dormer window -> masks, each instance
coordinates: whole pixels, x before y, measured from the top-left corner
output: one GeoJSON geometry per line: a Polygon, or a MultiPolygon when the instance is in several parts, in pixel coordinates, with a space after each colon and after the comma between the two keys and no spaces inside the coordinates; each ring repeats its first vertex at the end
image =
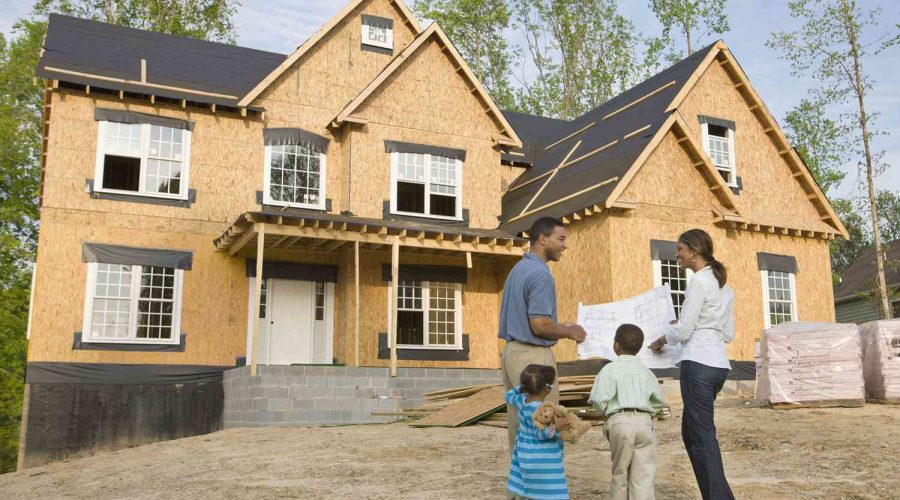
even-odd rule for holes
{"type": "Polygon", "coordinates": [[[393,50],[393,19],[367,15],[362,15],[362,32],[361,36],[362,46],[363,50],[372,50],[391,54],[393,50]]]}
{"type": "Polygon", "coordinates": [[[700,120],[702,128],[703,145],[713,164],[720,173],[728,185],[735,188],[739,187],[736,171],[736,161],[734,149],[734,138],[735,124],[731,121],[702,116],[700,120]]]}

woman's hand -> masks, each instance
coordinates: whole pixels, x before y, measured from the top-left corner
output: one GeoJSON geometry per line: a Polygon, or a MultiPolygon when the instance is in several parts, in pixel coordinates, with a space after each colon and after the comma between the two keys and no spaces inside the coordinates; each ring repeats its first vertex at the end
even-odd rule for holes
{"type": "Polygon", "coordinates": [[[667,342],[665,336],[661,336],[652,343],[651,343],[649,347],[652,351],[657,352],[659,352],[662,348],[667,342]]]}

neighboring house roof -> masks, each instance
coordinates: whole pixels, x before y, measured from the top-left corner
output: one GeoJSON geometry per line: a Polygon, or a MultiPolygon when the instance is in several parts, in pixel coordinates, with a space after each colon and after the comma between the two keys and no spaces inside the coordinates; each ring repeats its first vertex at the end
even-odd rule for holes
{"type": "Polygon", "coordinates": [[[402,66],[404,62],[419,50],[426,46],[426,42],[432,37],[436,38],[442,49],[446,48],[447,53],[460,70],[471,86],[472,92],[478,96],[487,107],[486,109],[494,118],[496,124],[507,135],[498,139],[499,144],[516,147],[521,147],[522,143],[516,132],[478,79],[471,71],[468,65],[437,23],[432,23],[426,30],[422,32],[401,52],[352,100],[338,113],[332,122],[338,125],[346,121],[353,121],[350,117],[358,108],[402,66]]]}
{"type": "MultiPolygon", "coordinates": [[[[368,0],[353,0],[302,44],[279,65],[263,78],[248,92],[240,100],[240,106],[249,106],[253,99],[257,97],[273,82],[322,39],[346,17],[368,0]]],[[[412,13],[402,0],[389,2],[399,11],[405,23],[409,25],[415,33],[420,33],[422,29],[412,13]]]]}
{"type": "MultiPolygon", "coordinates": [[[[518,133],[528,147],[512,151],[502,159],[513,163],[517,156],[532,166],[515,181],[504,196],[500,228],[513,233],[525,232],[536,219],[543,216],[562,217],[588,210],[631,204],[619,198],[653,149],[671,129],[691,152],[704,151],[688,128],[677,108],[709,66],[715,62],[730,66],[743,98],[762,122],[766,133],[774,137],[780,153],[791,164],[797,180],[801,183],[827,224],[815,220],[812,227],[791,227],[795,230],[820,231],[819,227],[831,228],[846,238],[847,232],[808,169],[799,158],[749,82],[745,74],[722,41],[717,41],[579,117],[546,131],[552,124],[538,121],[538,117],[518,120],[526,127],[518,133]]],[[[736,206],[736,200],[711,163],[706,153],[698,154],[696,163],[724,210],[714,206],[721,220],[739,223],[774,225],[772,221],[744,220],[736,206]]]]}
{"type": "Polygon", "coordinates": [[[50,14],[48,27],[36,73],[38,77],[50,80],[60,80],[102,88],[236,107],[239,100],[285,59],[284,55],[225,44],[125,27],[62,15],[50,14]],[[147,61],[142,69],[142,59],[147,61]]]}
{"type": "MultiPolygon", "coordinates": [[[[870,247],[861,253],[859,257],[854,261],[844,274],[840,283],[834,287],[834,297],[837,302],[859,297],[859,294],[872,292],[875,286],[876,274],[876,261],[874,247],[870,247]]],[[[900,286],[900,239],[883,245],[887,258],[885,265],[885,278],[889,288],[900,286]]]]}

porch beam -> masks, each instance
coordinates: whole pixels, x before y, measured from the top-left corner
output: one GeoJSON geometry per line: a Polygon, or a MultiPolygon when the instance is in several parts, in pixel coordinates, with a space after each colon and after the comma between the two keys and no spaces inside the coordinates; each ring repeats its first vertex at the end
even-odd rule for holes
{"type": "Polygon", "coordinates": [[[355,366],[360,367],[360,361],[359,357],[360,351],[360,339],[359,335],[360,327],[360,283],[359,250],[359,241],[354,241],[354,272],[355,294],[355,309],[354,314],[355,318],[354,325],[355,347],[355,366]]]}
{"type": "Polygon", "coordinates": [[[234,256],[245,246],[258,234],[260,224],[255,224],[255,227],[251,227],[247,228],[241,236],[230,246],[229,253],[230,256],[234,256]]]}
{"type": "Polygon", "coordinates": [[[256,224],[256,231],[258,235],[257,242],[255,290],[250,312],[255,319],[252,324],[251,374],[251,376],[257,376],[257,367],[259,324],[261,318],[259,316],[259,306],[261,299],[263,273],[264,251],[264,247],[266,227],[265,223],[256,224]]]}

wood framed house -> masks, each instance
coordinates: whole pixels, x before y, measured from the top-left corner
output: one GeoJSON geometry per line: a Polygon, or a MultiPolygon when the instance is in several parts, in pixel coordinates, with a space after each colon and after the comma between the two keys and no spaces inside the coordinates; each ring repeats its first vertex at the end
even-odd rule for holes
{"type": "MultiPolygon", "coordinates": [[[[620,299],[666,281],[678,292],[687,278],[672,264],[672,242],[685,229],[701,226],[711,233],[736,291],[738,335],[731,354],[736,359],[751,359],[753,341],[767,321],[834,319],[827,240],[847,233],[723,42],[714,44],[571,122],[500,111],[437,24],[422,29],[401,0],[354,0],[289,56],[52,15],[36,75],[46,83],[40,231],[30,321],[22,457],[56,456],[98,443],[127,443],[208,432],[222,426],[222,371],[240,365],[343,365],[384,371],[452,368],[480,372],[498,369],[502,346],[495,333],[505,275],[527,249],[526,230],[538,215],[562,217],[570,229],[570,250],[553,271],[557,278],[561,320],[574,321],[576,303],[620,299]]],[[[574,345],[559,344],[558,360],[574,359],[574,345]]]]}

